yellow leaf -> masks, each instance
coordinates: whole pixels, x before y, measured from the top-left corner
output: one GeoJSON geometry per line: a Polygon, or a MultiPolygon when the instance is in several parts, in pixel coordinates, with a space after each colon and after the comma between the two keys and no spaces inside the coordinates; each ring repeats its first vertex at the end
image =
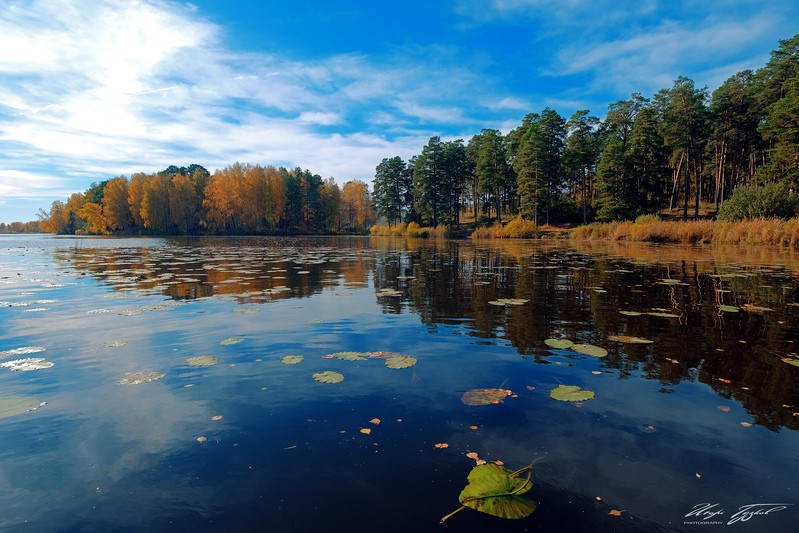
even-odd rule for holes
{"type": "Polygon", "coordinates": [[[381,423],[381,420],[378,418],[374,418],[369,422],[375,425],[377,425],[381,423]]]}
{"type": "Polygon", "coordinates": [[[740,424],[744,427],[751,427],[752,425],[751,423],[747,422],[741,422],[740,424]]]}
{"type": "Polygon", "coordinates": [[[207,438],[204,436],[200,436],[196,439],[198,443],[203,443],[207,441],[207,438]]]}
{"type": "Polygon", "coordinates": [[[370,434],[372,430],[369,428],[361,428],[360,431],[362,433],[368,435],[370,434]]]}
{"type": "Polygon", "coordinates": [[[221,415],[216,415],[212,417],[211,420],[216,421],[220,420],[224,417],[221,415]]]}
{"type": "Polygon", "coordinates": [[[614,509],[612,509],[608,514],[612,516],[617,516],[617,517],[622,515],[622,511],[614,509]]]}
{"type": "Polygon", "coordinates": [[[469,429],[473,430],[477,430],[478,428],[478,426],[474,425],[470,426],[469,425],[469,429]]]}
{"type": "Polygon", "coordinates": [[[728,412],[732,409],[728,406],[720,405],[719,407],[718,405],[718,409],[723,412],[728,412]]]}
{"type": "Polygon", "coordinates": [[[449,444],[447,443],[437,443],[433,446],[438,449],[444,449],[449,447],[449,444]]]}

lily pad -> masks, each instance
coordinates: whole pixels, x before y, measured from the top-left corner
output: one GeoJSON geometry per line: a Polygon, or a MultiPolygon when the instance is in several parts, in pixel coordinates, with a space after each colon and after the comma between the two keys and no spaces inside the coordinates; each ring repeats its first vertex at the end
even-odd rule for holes
{"type": "Polygon", "coordinates": [[[407,368],[413,366],[417,363],[417,359],[413,357],[400,355],[395,355],[389,357],[385,359],[385,366],[392,369],[400,369],[407,368]]]}
{"type": "Polygon", "coordinates": [[[343,374],[333,371],[325,371],[323,372],[314,373],[312,376],[314,380],[324,383],[338,383],[344,380],[343,374]]]}
{"type": "Polygon", "coordinates": [[[719,305],[718,308],[721,311],[734,313],[738,313],[740,310],[740,308],[736,306],[726,305],[719,305]]]}
{"type": "Polygon", "coordinates": [[[459,496],[459,501],[464,506],[440,520],[443,522],[457,512],[467,507],[496,517],[510,519],[519,519],[528,517],[535,511],[537,503],[529,498],[524,496],[533,486],[530,476],[531,466],[512,472],[497,464],[482,464],[473,468],[467,478],[468,483],[459,496]]]}
{"type": "Polygon", "coordinates": [[[574,344],[571,349],[580,353],[591,356],[601,358],[607,356],[608,352],[603,348],[594,345],[588,344],[574,344]]]}
{"type": "Polygon", "coordinates": [[[526,304],[530,300],[524,299],[502,298],[497,300],[489,301],[488,304],[496,306],[520,306],[526,304]]]}
{"type": "Polygon", "coordinates": [[[349,351],[347,352],[339,352],[331,354],[328,354],[329,358],[334,358],[342,360],[351,361],[357,361],[364,360],[368,358],[368,353],[360,352],[349,351]]]}
{"type": "Polygon", "coordinates": [[[54,367],[54,363],[47,361],[43,358],[24,358],[5,362],[0,365],[0,367],[8,368],[13,371],[30,371],[54,367]]]}
{"type": "Polygon", "coordinates": [[[199,356],[193,356],[186,359],[185,362],[188,366],[199,367],[213,366],[219,362],[219,359],[214,356],[203,355],[199,356]]]}
{"type": "Polygon", "coordinates": [[[671,318],[680,318],[680,315],[664,312],[649,312],[645,314],[656,317],[671,318]]]}
{"type": "Polygon", "coordinates": [[[146,383],[163,378],[165,374],[152,371],[142,371],[138,372],[126,373],[118,382],[119,384],[128,385],[128,384],[133,385],[146,383]]]}
{"type": "Polygon", "coordinates": [[[0,398],[0,419],[3,419],[36,410],[40,407],[45,404],[45,402],[41,402],[33,398],[20,395],[15,395],[6,397],[0,398]]]}
{"type": "Polygon", "coordinates": [[[231,337],[225,339],[221,341],[220,342],[221,345],[234,345],[242,342],[246,339],[239,337],[231,337]]]}
{"type": "Polygon", "coordinates": [[[290,365],[297,364],[304,360],[304,356],[302,355],[289,355],[282,358],[281,357],[281,361],[283,364],[290,365]]]}
{"type": "Polygon", "coordinates": [[[474,389],[464,392],[461,398],[461,402],[466,405],[472,406],[498,404],[503,403],[505,398],[513,394],[510,390],[499,388],[487,388],[485,389],[474,389]]]}
{"type": "Polygon", "coordinates": [[[581,389],[579,386],[565,385],[559,385],[558,387],[550,391],[550,397],[556,400],[563,401],[574,402],[585,401],[594,398],[595,394],[593,391],[581,389]]]}
{"type": "Polygon", "coordinates": [[[554,349],[567,349],[573,346],[574,344],[573,342],[567,339],[557,339],[551,338],[544,341],[546,345],[554,349]]]}
{"type": "Polygon", "coordinates": [[[655,341],[643,338],[634,336],[607,336],[608,340],[619,342],[627,344],[650,344],[655,341]]]}
{"type": "Polygon", "coordinates": [[[635,311],[620,310],[619,313],[623,315],[630,316],[639,316],[643,313],[635,311]]]}

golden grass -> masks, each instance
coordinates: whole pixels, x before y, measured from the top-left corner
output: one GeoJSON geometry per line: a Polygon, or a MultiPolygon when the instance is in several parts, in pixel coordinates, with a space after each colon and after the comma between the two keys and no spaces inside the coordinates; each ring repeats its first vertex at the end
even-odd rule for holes
{"type": "Polygon", "coordinates": [[[663,221],[647,218],[642,220],[617,222],[597,223],[577,227],[570,232],[570,239],[587,240],[598,240],[677,243],[684,244],[709,243],[755,245],[799,246],[799,218],[789,220],[775,219],[756,219],[732,222],[728,221],[697,220],[689,221],[663,221]]]}
{"type": "Polygon", "coordinates": [[[374,225],[370,230],[370,235],[375,236],[389,236],[419,238],[447,238],[450,234],[450,230],[447,226],[427,227],[420,227],[415,221],[407,224],[401,223],[393,226],[379,225],[374,225]]]}
{"type": "Polygon", "coordinates": [[[532,221],[524,220],[520,215],[504,225],[497,222],[492,226],[478,228],[472,233],[471,238],[475,239],[498,238],[534,238],[538,236],[538,228],[532,221]]]}

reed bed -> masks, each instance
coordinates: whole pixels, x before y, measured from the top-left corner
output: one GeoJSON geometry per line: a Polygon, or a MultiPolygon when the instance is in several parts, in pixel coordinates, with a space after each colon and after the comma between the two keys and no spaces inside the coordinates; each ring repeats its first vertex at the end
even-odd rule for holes
{"type": "Polygon", "coordinates": [[[770,218],[739,221],[720,221],[704,220],[682,221],[667,221],[657,220],[654,216],[634,221],[595,223],[578,227],[572,230],[569,235],[571,239],[586,240],[598,240],[675,243],[685,244],[710,243],[752,245],[768,245],[788,247],[799,247],[799,218],[788,220],[770,218]]]}
{"type": "Polygon", "coordinates": [[[445,238],[450,236],[451,232],[447,226],[427,227],[423,227],[414,222],[406,224],[402,223],[395,225],[374,225],[370,230],[370,235],[375,236],[389,236],[400,237],[423,238],[445,238]]]}
{"type": "Polygon", "coordinates": [[[493,226],[477,228],[472,234],[470,238],[475,239],[498,238],[536,238],[539,234],[539,228],[531,221],[525,220],[520,216],[515,218],[503,226],[503,225],[497,222],[493,226]]]}

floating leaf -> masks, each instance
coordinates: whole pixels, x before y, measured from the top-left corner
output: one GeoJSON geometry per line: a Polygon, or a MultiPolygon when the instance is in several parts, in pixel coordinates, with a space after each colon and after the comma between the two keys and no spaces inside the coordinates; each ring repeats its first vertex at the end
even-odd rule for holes
{"type": "Polygon", "coordinates": [[[438,449],[445,449],[449,447],[449,444],[447,443],[438,443],[434,444],[434,447],[438,449]]]}
{"type": "Polygon", "coordinates": [[[536,509],[536,503],[523,495],[531,489],[533,484],[530,478],[531,466],[512,472],[497,464],[482,464],[473,468],[467,479],[468,483],[459,496],[459,501],[464,506],[442,518],[442,522],[466,507],[497,517],[511,519],[520,519],[530,516],[536,509]]]}
{"type": "Polygon", "coordinates": [[[773,309],[765,307],[748,304],[743,304],[743,309],[751,313],[762,313],[769,312],[773,311],[773,309]]]}
{"type": "Polygon", "coordinates": [[[613,510],[609,511],[608,515],[613,516],[619,517],[622,516],[622,511],[614,509],[611,509],[613,510]]]}
{"type": "Polygon", "coordinates": [[[146,383],[163,378],[165,374],[152,371],[140,371],[142,372],[127,373],[117,382],[124,385],[129,384],[133,385],[146,383]]]}
{"type": "Polygon", "coordinates": [[[225,339],[221,341],[220,342],[221,345],[234,345],[242,342],[246,339],[239,337],[231,337],[225,339]]]}
{"type": "Polygon", "coordinates": [[[333,371],[323,371],[325,372],[314,373],[312,376],[314,380],[324,383],[338,383],[344,380],[343,374],[333,371]]]}
{"type": "Polygon", "coordinates": [[[407,368],[413,366],[417,363],[417,359],[409,356],[395,355],[385,359],[385,366],[392,369],[400,369],[407,368]]]}
{"type": "Polygon", "coordinates": [[[376,297],[399,297],[403,296],[403,292],[390,288],[379,289],[376,293],[376,297]]]}
{"type": "Polygon", "coordinates": [[[357,361],[364,360],[368,358],[368,353],[364,352],[359,352],[349,351],[347,352],[339,352],[325,355],[325,358],[334,358],[342,360],[351,361],[357,361]]]}
{"type": "Polygon", "coordinates": [[[620,313],[620,314],[628,316],[639,316],[643,313],[635,311],[630,311],[622,310],[618,312],[620,313]]]}
{"type": "Polygon", "coordinates": [[[639,337],[633,336],[607,336],[608,340],[629,344],[650,344],[655,341],[639,337]]]}
{"type": "Polygon", "coordinates": [[[566,349],[571,347],[575,344],[573,342],[567,339],[559,339],[552,338],[544,340],[544,343],[548,346],[554,349],[566,349]]]}
{"type": "Polygon", "coordinates": [[[588,344],[574,344],[571,349],[580,353],[594,357],[602,358],[607,356],[608,352],[603,348],[594,345],[588,344]]]}
{"type": "Polygon", "coordinates": [[[13,371],[30,371],[54,367],[54,363],[47,361],[43,358],[24,358],[5,362],[0,364],[0,367],[8,368],[13,371]]]}
{"type": "Polygon", "coordinates": [[[213,421],[218,421],[222,419],[223,417],[223,415],[215,415],[211,417],[212,422],[213,421]]]}
{"type": "Polygon", "coordinates": [[[500,388],[489,388],[487,389],[474,389],[464,392],[461,398],[461,402],[466,405],[472,406],[504,403],[504,398],[511,395],[512,391],[500,388]]]}
{"type": "Polygon", "coordinates": [[[371,423],[375,425],[379,425],[381,422],[382,421],[378,418],[373,418],[373,419],[369,421],[371,423]]]}
{"type": "Polygon", "coordinates": [[[362,428],[358,431],[363,434],[369,435],[371,432],[372,431],[371,428],[362,428]]]}
{"type": "Polygon", "coordinates": [[[38,353],[46,350],[46,348],[38,346],[27,346],[18,348],[4,351],[0,351],[0,358],[3,358],[12,356],[25,355],[34,353],[38,353]]]}
{"type": "Polygon", "coordinates": [[[719,305],[718,308],[721,311],[727,312],[736,313],[740,311],[740,308],[736,306],[726,305],[719,305]]]}
{"type": "Polygon", "coordinates": [[[660,312],[648,312],[647,314],[651,316],[669,318],[680,318],[680,315],[672,314],[674,313],[660,312]]]}
{"type": "Polygon", "coordinates": [[[196,438],[197,442],[202,443],[203,443],[207,441],[207,437],[203,436],[200,436],[196,438]]]}
{"type": "Polygon", "coordinates": [[[199,367],[213,366],[219,362],[219,359],[214,356],[203,355],[199,356],[193,356],[186,359],[185,362],[188,366],[199,367]]]}
{"type": "Polygon", "coordinates": [[[45,405],[45,402],[41,402],[33,398],[20,395],[14,395],[0,398],[0,419],[2,419],[37,410],[41,406],[45,405]]]}
{"type": "Polygon", "coordinates": [[[559,385],[558,387],[550,391],[550,397],[556,400],[562,401],[575,402],[585,401],[594,398],[595,394],[593,391],[581,389],[579,386],[563,385],[559,385]]]}
{"type": "Polygon", "coordinates": [[[281,357],[281,361],[283,364],[290,365],[297,364],[304,360],[304,356],[302,355],[289,355],[282,358],[281,357]]]}
{"type": "Polygon", "coordinates": [[[520,306],[526,304],[530,300],[524,299],[502,298],[497,300],[489,301],[488,304],[496,306],[520,306]]]}
{"type": "Polygon", "coordinates": [[[782,361],[787,363],[793,366],[799,367],[799,359],[789,357],[787,358],[783,358],[782,361]]]}

